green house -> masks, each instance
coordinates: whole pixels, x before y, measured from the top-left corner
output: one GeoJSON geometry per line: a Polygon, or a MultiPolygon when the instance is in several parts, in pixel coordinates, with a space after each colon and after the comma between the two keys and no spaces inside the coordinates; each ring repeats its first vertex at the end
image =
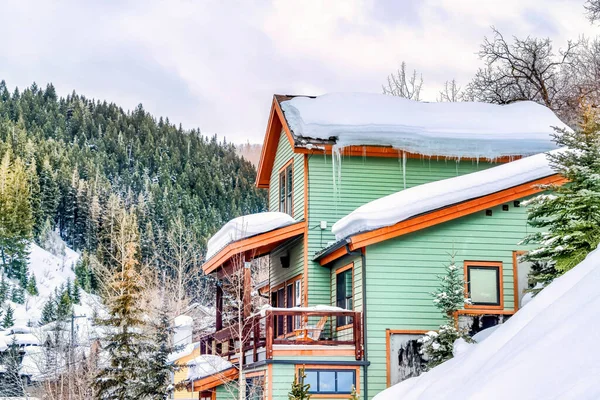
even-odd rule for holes
{"type": "Polygon", "coordinates": [[[193,377],[190,383],[207,398],[233,398],[232,390],[242,368],[247,398],[286,399],[294,378],[303,368],[313,399],[348,398],[354,386],[360,398],[369,399],[390,385],[419,374],[423,367],[417,341],[426,331],[438,329],[444,318],[433,305],[431,293],[439,284],[439,278],[454,253],[455,263],[465,271],[465,288],[473,302],[455,317],[473,332],[504,321],[519,309],[529,267],[517,257],[529,249],[519,244],[528,231],[524,201],[541,190],[538,185],[564,182],[548,165],[544,152],[556,148],[551,140],[552,126],[564,126],[549,109],[528,102],[507,106],[470,103],[422,103],[380,95],[341,94],[312,97],[274,95],[256,181],[257,186],[269,191],[268,213],[241,217],[225,225],[211,240],[203,271],[217,277],[217,332],[200,339],[202,354],[225,358],[230,365],[193,377]],[[227,292],[235,279],[242,286],[237,319],[228,327],[223,306],[235,296],[227,292]],[[268,279],[260,285],[254,281],[253,269],[259,259],[268,264],[268,279]],[[259,309],[252,302],[257,290],[270,306],[259,309]]]}

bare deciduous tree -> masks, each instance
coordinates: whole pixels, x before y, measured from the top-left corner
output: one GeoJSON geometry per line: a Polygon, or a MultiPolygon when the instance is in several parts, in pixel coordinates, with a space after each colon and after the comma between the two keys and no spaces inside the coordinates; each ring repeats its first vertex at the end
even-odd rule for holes
{"type": "Polygon", "coordinates": [[[522,39],[513,36],[513,43],[509,44],[504,37],[496,28],[492,27],[493,35],[491,39],[485,37],[479,55],[486,65],[478,71],[466,90],[466,96],[471,100],[502,104],[506,104],[523,100],[532,100],[542,104],[556,111],[560,111],[560,105],[566,92],[571,86],[572,68],[577,61],[577,53],[579,42],[568,41],[566,50],[560,50],[555,54],[550,38],[541,39],[529,37],[522,39]]]}
{"type": "Polygon", "coordinates": [[[439,96],[437,100],[439,102],[458,102],[463,101],[464,95],[462,88],[458,85],[455,79],[450,80],[452,81],[446,81],[443,89],[439,92],[439,96]]]}
{"type": "Polygon", "coordinates": [[[401,97],[418,101],[421,100],[420,95],[423,84],[423,79],[421,74],[417,74],[415,69],[411,75],[407,74],[406,62],[402,62],[400,68],[394,73],[390,74],[387,78],[387,84],[382,86],[383,92],[384,94],[401,97]]]}
{"type": "Polygon", "coordinates": [[[600,0],[588,0],[584,5],[584,6],[588,19],[593,23],[599,20],[600,20],[600,0]]]}

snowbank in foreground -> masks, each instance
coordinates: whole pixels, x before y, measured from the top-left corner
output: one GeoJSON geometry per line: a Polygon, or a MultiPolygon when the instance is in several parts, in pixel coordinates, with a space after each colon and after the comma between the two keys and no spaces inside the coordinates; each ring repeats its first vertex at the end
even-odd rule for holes
{"type": "Polygon", "coordinates": [[[548,161],[546,154],[542,153],[473,173],[420,185],[400,191],[368,203],[358,208],[335,223],[331,229],[338,241],[357,233],[393,225],[414,216],[467,200],[489,194],[555,174],[548,161]]]}
{"type": "Polygon", "coordinates": [[[503,156],[536,154],[557,148],[550,137],[554,131],[552,127],[567,128],[550,109],[530,101],[519,102],[508,105],[466,102],[445,102],[433,103],[419,102],[398,97],[379,94],[353,93],[331,93],[314,98],[297,97],[281,103],[288,125],[297,136],[328,140],[335,137],[338,148],[353,145],[384,145],[419,154],[459,157],[487,158],[491,159],[503,156]]]}
{"type": "Polygon", "coordinates": [[[273,230],[296,222],[292,217],[287,214],[279,212],[264,212],[237,217],[228,222],[208,241],[206,259],[208,260],[231,242],[273,230]]]}
{"type": "Polygon", "coordinates": [[[527,305],[494,331],[482,342],[449,361],[418,377],[410,379],[388,389],[376,396],[374,400],[460,399],[600,399],[599,363],[600,351],[598,344],[600,332],[600,250],[595,250],[578,266],[553,282],[527,305]]]}

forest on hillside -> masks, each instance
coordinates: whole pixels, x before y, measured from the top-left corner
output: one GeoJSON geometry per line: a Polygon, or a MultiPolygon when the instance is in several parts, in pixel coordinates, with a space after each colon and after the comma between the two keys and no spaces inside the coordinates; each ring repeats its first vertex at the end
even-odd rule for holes
{"type": "Polygon", "coordinates": [[[139,235],[141,261],[169,272],[177,246],[184,240],[187,251],[186,269],[201,263],[207,239],[225,222],[238,215],[264,211],[267,195],[254,187],[255,170],[251,163],[236,154],[235,146],[213,137],[204,137],[198,129],[185,130],[162,117],[156,118],[144,110],[141,104],[134,111],[125,111],[116,104],[87,98],[74,92],[66,97],[58,97],[52,83],[43,88],[34,83],[26,89],[9,91],[5,82],[0,81],[0,208],[5,211],[1,216],[0,243],[1,261],[8,276],[27,285],[27,244],[31,239],[43,244],[53,231],[57,231],[68,246],[83,253],[83,262],[76,270],[80,286],[92,291],[98,281],[86,263],[91,255],[105,264],[111,262],[114,232],[117,228],[119,217],[125,213],[134,215],[139,235]]]}

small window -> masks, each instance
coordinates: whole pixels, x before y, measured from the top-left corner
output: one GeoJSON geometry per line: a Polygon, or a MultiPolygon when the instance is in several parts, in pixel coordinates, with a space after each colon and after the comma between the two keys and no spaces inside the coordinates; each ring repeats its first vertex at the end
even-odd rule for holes
{"type": "Polygon", "coordinates": [[[468,291],[472,306],[501,306],[502,302],[501,295],[501,263],[481,263],[474,262],[466,264],[467,274],[467,279],[468,291]]]}
{"type": "Polygon", "coordinates": [[[292,215],[292,204],[293,182],[293,173],[292,162],[280,172],[279,179],[279,211],[292,215]]]}
{"type": "Polygon", "coordinates": [[[334,370],[308,369],[304,371],[306,376],[304,383],[310,385],[309,389],[309,393],[314,394],[349,394],[352,392],[352,388],[356,386],[356,370],[334,370]]]}
{"type": "Polygon", "coordinates": [[[259,377],[254,377],[246,379],[246,400],[264,400],[264,390],[265,380],[263,376],[257,376],[259,377]]]}
{"type": "MultiPolygon", "coordinates": [[[[348,310],[353,310],[353,268],[351,264],[340,269],[340,272],[336,272],[336,306],[348,310]]],[[[352,323],[352,318],[348,316],[337,317],[337,327],[341,327],[352,323]]]]}

